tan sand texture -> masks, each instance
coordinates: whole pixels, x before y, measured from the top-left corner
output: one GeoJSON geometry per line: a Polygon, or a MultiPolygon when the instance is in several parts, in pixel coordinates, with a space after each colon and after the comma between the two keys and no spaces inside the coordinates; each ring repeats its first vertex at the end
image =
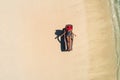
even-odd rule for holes
{"type": "Polygon", "coordinates": [[[108,0],[1,0],[0,3],[0,80],[116,80],[116,62],[114,42],[114,38],[112,24],[110,9],[109,5],[108,0]],[[73,32],[77,35],[74,39],[73,51],[69,52],[62,52],[60,49],[60,43],[55,39],[56,35],[55,36],[55,31],[64,28],[66,24],[70,24],[68,23],[73,24],[74,28],[73,32]]]}

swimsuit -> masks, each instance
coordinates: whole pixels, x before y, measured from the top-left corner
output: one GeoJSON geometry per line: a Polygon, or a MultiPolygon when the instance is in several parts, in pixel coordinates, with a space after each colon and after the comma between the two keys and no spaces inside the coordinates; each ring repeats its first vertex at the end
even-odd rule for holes
{"type": "Polygon", "coordinates": [[[72,32],[71,31],[67,31],[66,34],[66,36],[72,36],[72,32]]]}

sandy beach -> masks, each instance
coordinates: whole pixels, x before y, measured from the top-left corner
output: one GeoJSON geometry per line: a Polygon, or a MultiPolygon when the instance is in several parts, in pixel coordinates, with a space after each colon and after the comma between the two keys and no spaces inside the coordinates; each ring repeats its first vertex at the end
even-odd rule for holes
{"type": "Polygon", "coordinates": [[[116,80],[116,57],[115,50],[114,35],[113,31],[111,15],[110,10],[109,0],[52,0],[22,0],[18,1],[14,0],[9,1],[9,0],[0,1],[0,80],[116,80]],[[74,38],[73,51],[67,52],[62,52],[60,48],[60,43],[55,39],[56,35],[55,34],[56,30],[62,30],[66,24],[71,24],[75,27],[73,31],[77,36],[74,38]]]}

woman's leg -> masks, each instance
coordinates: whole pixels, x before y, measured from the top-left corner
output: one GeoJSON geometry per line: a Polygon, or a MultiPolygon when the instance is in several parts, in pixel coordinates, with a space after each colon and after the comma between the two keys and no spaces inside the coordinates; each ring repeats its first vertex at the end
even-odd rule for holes
{"type": "Polygon", "coordinates": [[[70,49],[70,36],[67,36],[67,45],[69,51],[70,49]]]}
{"type": "Polygon", "coordinates": [[[69,49],[72,50],[72,40],[70,39],[72,39],[70,35],[69,47],[70,45],[69,49]]]}

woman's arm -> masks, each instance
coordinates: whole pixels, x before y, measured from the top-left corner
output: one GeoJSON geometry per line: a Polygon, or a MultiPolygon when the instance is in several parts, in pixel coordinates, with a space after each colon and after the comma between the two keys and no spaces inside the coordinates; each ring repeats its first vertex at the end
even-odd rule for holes
{"type": "Polygon", "coordinates": [[[66,31],[64,31],[64,33],[60,35],[61,38],[64,34],[65,36],[66,31]]]}
{"type": "Polygon", "coordinates": [[[75,35],[72,31],[72,33],[76,38],[76,33],[75,35]]]}

